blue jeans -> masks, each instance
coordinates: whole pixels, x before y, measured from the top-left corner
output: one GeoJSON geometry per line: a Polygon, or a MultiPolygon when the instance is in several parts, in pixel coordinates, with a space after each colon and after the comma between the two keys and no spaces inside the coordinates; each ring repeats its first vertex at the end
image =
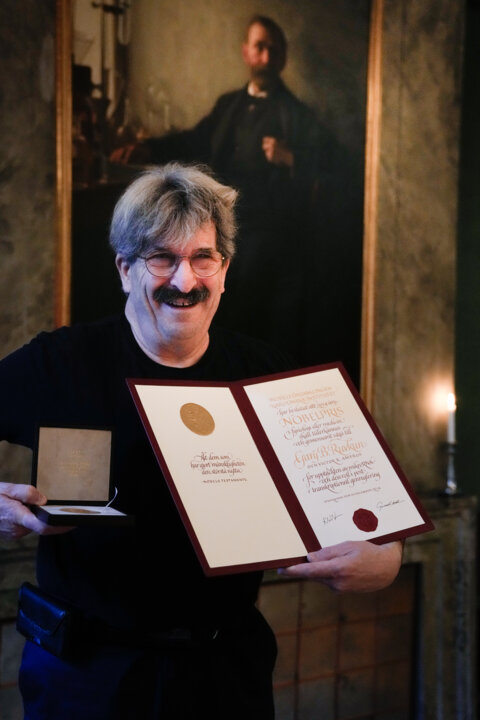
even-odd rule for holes
{"type": "Polygon", "coordinates": [[[31,643],[26,643],[20,671],[20,689],[23,697],[26,720],[196,720],[204,716],[212,720],[272,720],[274,716],[272,689],[272,673],[276,655],[276,643],[271,629],[258,612],[241,631],[222,629],[216,639],[193,648],[143,650],[112,645],[94,646],[83,651],[80,659],[72,663],[61,660],[31,643]]]}

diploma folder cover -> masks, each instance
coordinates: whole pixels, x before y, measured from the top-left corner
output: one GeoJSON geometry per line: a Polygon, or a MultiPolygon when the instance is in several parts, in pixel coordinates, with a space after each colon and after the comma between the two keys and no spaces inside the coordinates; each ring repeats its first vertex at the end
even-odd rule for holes
{"type": "Polygon", "coordinates": [[[434,527],[341,363],[330,364],[234,382],[169,381],[127,378],[127,384],[170,491],[206,576],[282,567],[305,561],[308,552],[347,540],[369,540],[379,544],[429,531],[434,527]]]}

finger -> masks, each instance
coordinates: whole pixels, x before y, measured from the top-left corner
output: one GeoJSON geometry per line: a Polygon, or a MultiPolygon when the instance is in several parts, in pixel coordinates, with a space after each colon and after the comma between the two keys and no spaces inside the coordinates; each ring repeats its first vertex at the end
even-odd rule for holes
{"type": "Polygon", "coordinates": [[[45,530],[40,534],[45,535],[58,535],[73,531],[76,528],[73,526],[53,526],[45,525],[45,530]]]}
{"type": "Polygon", "coordinates": [[[42,529],[39,522],[26,506],[20,502],[4,496],[0,509],[0,533],[2,538],[7,539],[17,539],[22,537],[33,531],[38,531],[42,529]]]}
{"type": "Polygon", "coordinates": [[[307,571],[309,567],[309,563],[303,563],[277,569],[277,573],[280,575],[289,577],[293,577],[304,576],[307,571]]]}
{"type": "Polygon", "coordinates": [[[339,557],[350,553],[354,548],[355,543],[351,541],[346,541],[341,543],[325,547],[319,550],[308,553],[307,557],[310,562],[324,561],[339,557]]]}
{"type": "Polygon", "coordinates": [[[33,531],[39,535],[52,535],[63,534],[75,529],[73,526],[52,526],[45,523],[40,520],[32,513],[25,516],[23,520],[23,526],[27,532],[33,531]]]}
{"type": "Polygon", "coordinates": [[[24,508],[24,511],[19,518],[20,520],[19,524],[28,531],[34,532],[40,535],[47,535],[62,534],[70,531],[75,528],[72,526],[51,526],[41,520],[32,512],[28,508],[24,508]]]}
{"type": "Polygon", "coordinates": [[[42,535],[47,533],[48,526],[38,518],[28,508],[24,507],[17,515],[17,524],[26,529],[27,531],[36,533],[42,535]]]}
{"type": "MultiPolygon", "coordinates": [[[[35,532],[41,534],[45,533],[46,525],[42,521],[37,518],[27,505],[20,501],[10,497],[5,497],[2,505],[3,517],[6,524],[15,534],[20,527],[22,535],[28,532],[35,532]]],[[[30,495],[27,492],[27,497],[30,495]]]]}
{"type": "Polygon", "coordinates": [[[318,580],[328,580],[332,578],[334,570],[334,561],[324,561],[322,562],[312,562],[302,563],[284,568],[279,570],[279,574],[289,577],[293,577],[314,578],[318,580]]]}
{"type": "Polygon", "coordinates": [[[8,541],[17,540],[24,537],[30,533],[31,531],[24,528],[18,525],[2,525],[0,528],[0,539],[8,541]]]}
{"type": "Polygon", "coordinates": [[[47,503],[47,497],[32,485],[9,483],[4,483],[0,489],[0,493],[11,499],[16,500],[26,505],[30,504],[43,505],[47,503]]]}

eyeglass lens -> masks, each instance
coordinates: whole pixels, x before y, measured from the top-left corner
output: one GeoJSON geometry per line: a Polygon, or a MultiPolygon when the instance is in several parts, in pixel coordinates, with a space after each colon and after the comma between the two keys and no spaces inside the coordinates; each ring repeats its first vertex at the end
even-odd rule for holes
{"type": "Polygon", "coordinates": [[[194,273],[200,276],[208,277],[216,273],[219,269],[223,259],[220,253],[215,251],[211,253],[207,252],[199,252],[189,256],[178,255],[168,252],[159,252],[152,255],[145,259],[147,267],[152,274],[159,276],[167,276],[174,273],[183,258],[187,258],[194,273]]]}

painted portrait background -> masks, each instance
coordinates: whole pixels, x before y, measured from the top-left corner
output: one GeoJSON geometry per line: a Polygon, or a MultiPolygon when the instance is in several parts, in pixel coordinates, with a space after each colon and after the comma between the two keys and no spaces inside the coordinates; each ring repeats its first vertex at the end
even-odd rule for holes
{"type": "MultiPolygon", "coordinates": [[[[313,109],[328,141],[328,168],[321,180],[321,192],[315,220],[314,235],[308,243],[300,236],[292,238],[292,258],[309,270],[304,279],[305,317],[308,325],[309,351],[302,365],[341,359],[354,378],[359,379],[360,338],[366,87],[370,3],[366,0],[300,0],[294,4],[288,0],[248,0],[232,3],[227,0],[135,0],[123,34],[129,39],[126,48],[128,76],[125,80],[129,119],[151,136],[189,128],[210,111],[219,95],[242,86],[247,77],[240,53],[246,22],[253,13],[269,15],[284,29],[289,47],[287,64],[282,76],[290,91],[313,109]]],[[[74,240],[73,319],[86,319],[92,312],[85,303],[81,279],[82,258],[74,240]]]]}

